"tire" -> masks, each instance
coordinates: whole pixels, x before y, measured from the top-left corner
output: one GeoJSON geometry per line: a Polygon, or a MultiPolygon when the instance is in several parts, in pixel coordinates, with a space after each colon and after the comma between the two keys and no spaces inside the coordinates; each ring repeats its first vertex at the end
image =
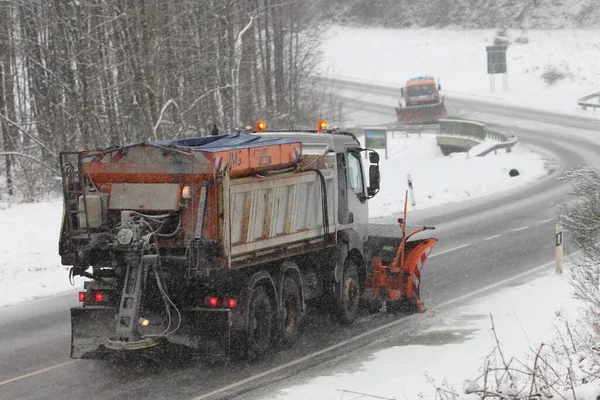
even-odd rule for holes
{"type": "Polygon", "coordinates": [[[281,345],[286,346],[292,345],[298,338],[300,326],[302,318],[302,304],[300,290],[295,280],[291,276],[284,279],[282,291],[282,315],[279,328],[279,341],[281,345]]]}
{"type": "Polygon", "coordinates": [[[348,258],[345,264],[340,287],[341,292],[338,298],[338,314],[340,322],[344,324],[349,324],[353,323],[357,316],[359,310],[360,298],[360,286],[358,272],[356,262],[348,258]]]}
{"type": "Polygon", "coordinates": [[[251,300],[249,307],[249,314],[247,330],[247,351],[248,359],[252,361],[256,360],[262,357],[271,349],[273,338],[274,317],[273,306],[267,293],[262,285],[253,289],[251,300]]]}

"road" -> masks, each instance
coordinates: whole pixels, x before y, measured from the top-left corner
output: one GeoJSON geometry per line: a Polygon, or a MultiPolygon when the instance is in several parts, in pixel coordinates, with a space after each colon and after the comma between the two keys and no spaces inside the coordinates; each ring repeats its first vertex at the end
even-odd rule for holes
{"type": "MultiPolygon", "coordinates": [[[[382,343],[407,334],[411,326],[426,323],[428,313],[408,317],[394,316],[381,317],[365,315],[353,327],[339,327],[323,315],[310,316],[300,342],[291,349],[279,352],[255,364],[234,363],[225,365],[208,365],[173,354],[160,364],[140,361],[133,364],[102,361],[73,361],[69,359],[69,306],[77,304],[75,292],[0,310],[0,399],[84,398],[89,399],[174,399],[235,397],[246,398],[273,390],[275,381],[285,385],[288,379],[303,371],[318,373],[319,366],[339,355],[352,359],[382,343]]],[[[430,311],[434,312],[507,284],[515,276],[526,279],[541,268],[551,268],[554,257],[554,202],[567,199],[568,185],[557,180],[565,170],[585,164],[599,167],[600,141],[596,140],[598,121],[494,105],[472,100],[447,98],[447,105],[452,114],[515,130],[521,143],[546,154],[555,172],[529,188],[413,213],[409,216],[411,225],[434,225],[439,243],[423,271],[424,299],[430,311]]],[[[349,102],[344,106],[380,113],[382,123],[393,121],[393,109],[380,105],[393,100],[393,91],[367,89],[360,85],[345,85],[344,92],[349,102]],[[365,93],[379,97],[374,100],[356,96],[365,93]]],[[[394,217],[373,220],[373,232],[397,232],[394,217]]]]}

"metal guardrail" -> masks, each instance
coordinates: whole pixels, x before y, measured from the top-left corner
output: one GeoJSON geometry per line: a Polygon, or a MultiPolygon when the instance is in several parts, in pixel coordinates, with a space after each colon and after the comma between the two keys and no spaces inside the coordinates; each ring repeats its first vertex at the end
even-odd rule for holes
{"type": "Polygon", "coordinates": [[[592,94],[591,94],[578,99],[578,105],[582,107],[583,111],[587,109],[587,107],[592,107],[595,113],[596,107],[600,107],[600,92],[592,94]],[[597,98],[599,99],[595,102],[591,102],[588,100],[594,99],[592,98],[597,98]]]}
{"type": "Polygon", "coordinates": [[[496,152],[500,149],[506,149],[507,153],[511,152],[512,147],[518,142],[518,138],[515,134],[510,134],[494,129],[486,127],[486,139],[496,140],[500,142],[480,153],[475,156],[484,156],[492,152],[492,151],[496,152]]]}

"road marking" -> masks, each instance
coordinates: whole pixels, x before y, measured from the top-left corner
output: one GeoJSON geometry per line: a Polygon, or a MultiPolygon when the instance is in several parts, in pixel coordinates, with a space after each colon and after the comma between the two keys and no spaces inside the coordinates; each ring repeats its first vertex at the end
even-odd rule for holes
{"type": "Polygon", "coordinates": [[[470,246],[470,244],[466,244],[462,245],[452,248],[439,252],[433,254],[428,257],[430,258],[435,257],[440,255],[454,251],[470,246]]]}
{"type": "MultiPolygon", "coordinates": [[[[354,337],[348,339],[331,346],[282,365],[249,377],[237,382],[233,383],[197,397],[192,400],[203,400],[215,395],[219,394],[280,371],[344,346],[381,331],[399,325],[416,318],[419,314],[413,314],[403,318],[390,322],[354,337]]],[[[454,299],[448,301],[431,309],[435,310],[447,307],[465,300],[469,298],[519,279],[546,269],[550,266],[555,264],[554,260],[528,271],[522,273],[454,299]]],[[[466,247],[467,245],[459,247],[466,247]]]]}
{"type": "Polygon", "coordinates": [[[516,232],[527,229],[528,227],[529,226],[526,226],[522,227],[516,228],[511,231],[516,232]]]}
{"type": "Polygon", "coordinates": [[[63,363],[54,365],[46,368],[35,371],[19,376],[0,382],[0,386],[4,385],[40,374],[75,363],[81,360],[75,358],[75,360],[71,360],[63,363]]]}
{"type": "Polygon", "coordinates": [[[482,239],[485,241],[497,238],[502,236],[502,234],[498,234],[496,235],[490,236],[486,238],[482,239]]]}

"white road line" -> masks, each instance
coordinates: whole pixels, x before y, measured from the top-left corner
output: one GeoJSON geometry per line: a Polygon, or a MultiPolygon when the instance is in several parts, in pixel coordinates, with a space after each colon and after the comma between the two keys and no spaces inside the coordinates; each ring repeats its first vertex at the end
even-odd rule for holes
{"type": "Polygon", "coordinates": [[[470,246],[470,244],[466,244],[462,245],[435,253],[430,255],[429,258],[435,257],[440,255],[454,251],[470,246]]]}
{"type": "Polygon", "coordinates": [[[511,231],[516,232],[524,230],[530,227],[526,226],[523,226],[523,227],[516,228],[511,231]]]}
{"type": "Polygon", "coordinates": [[[497,238],[503,236],[502,234],[498,234],[496,235],[490,236],[486,238],[482,239],[485,241],[497,238]]]}
{"type": "Polygon", "coordinates": [[[40,374],[68,365],[72,364],[81,360],[75,358],[75,360],[71,360],[63,363],[54,365],[46,368],[35,371],[22,375],[0,382],[0,386],[8,384],[17,381],[40,374]]]}
{"type": "MultiPolygon", "coordinates": [[[[282,365],[249,377],[237,382],[233,383],[197,397],[192,400],[202,400],[219,394],[280,371],[316,357],[323,354],[347,345],[386,329],[409,322],[411,319],[415,319],[420,314],[413,314],[403,318],[399,319],[365,332],[361,334],[295,360],[282,365]]],[[[532,275],[547,268],[556,262],[552,261],[544,264],[533,269],[514,276],[510,278],[485,287],[441,304],[433,309],[445,308],[477,295],[519,279],[529,275],[532,275]]]]}
{"type": "Polygon", "coordinates": [[[547,219],[542,221],[541,222],[541,223],[554,222],[554,219],[547,219]]]}

